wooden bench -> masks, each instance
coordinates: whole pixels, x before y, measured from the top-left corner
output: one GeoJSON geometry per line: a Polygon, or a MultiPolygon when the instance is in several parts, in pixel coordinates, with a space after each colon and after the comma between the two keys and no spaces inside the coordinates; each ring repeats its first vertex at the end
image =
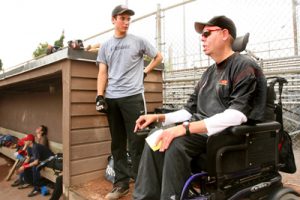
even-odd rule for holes
{"type": "MultiPolygon", "coordinates": [[[[56,176],[53,170],[53,169],[46,167],[42,169],[40,173],[42,177],[46,178],[51,181],[54,182],[56,181],[56,176]]],[[[2,134],[15,136],[19,138],[22,138],[26,136],[26,134],[15,131],[1,127],[0,128],[0,133],[2,134]]],[[[16,151],[16,149],[12,148],[4,147],[0,147],[0,153],[1,153],[7,157],[12,158],[10,159],[16,160],[16,158],[14,155],[14,154],[16,151]]],[[[49,141],[49,147],[53,153],[61,153],[62,151],[62,144],[51,141],[49,141]]]]}

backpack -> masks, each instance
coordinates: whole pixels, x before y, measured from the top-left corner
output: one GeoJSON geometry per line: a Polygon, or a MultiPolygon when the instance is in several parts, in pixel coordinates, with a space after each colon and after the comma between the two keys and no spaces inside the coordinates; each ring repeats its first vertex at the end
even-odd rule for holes
{"type": "MultiPolygon", "coordinates": [[[[115,174],[116,176],[114,168],[114,159],[112,155],[109,155],[107,159],[108,159],[107,168],[106,166],[105,175],[106,180],[110,181],[110,182],[114,183],[115,179],[115,174]]],[[[127,157],[127,163],[129,168],[132,168],[132,160],[129,152],[127,151],[126,155],[127,157]]]]}
{"type": "Polygon", "coordinates": [[[49,158],[41,162],[37,167],[38,169],[43,167],[46,166],[53,169],[54,171],[54,172],[58,173],[63,171],[63,155],[62,153],[58,153],[54,155],[49,157],[49,158]]]}
{"type": "Polygon", "coordinates": [[[4,135],[0,136],[0,147],[4,146],[5,147],[12,147],[13,145],[17,145],[18,141],[18,138],[16,136],[8,135],[4,135]]]}
{"type": "Polygon", "coordinates": [[[63,155],[62,153],[59,153],[55,154],[53,159],[46,165],[51,168],[55,171],[59,171],[59,172],[63,171],[63,155]]]}
{"type": "Polygon", "coordinates": [[[279,157],[279,161],[280,165],[279,170],[280,171],[288,173],[295,173],[296,171],[296,167],[293,150],[292,140],[290,136],[284,129],[283,121],[282,102],[282,98],[281,98],[283,86],[284,83],[288,83],[286,79],[281,77],[270,77],[267,79],[273,79],[270,83],[268,87],[268,92],[266,118],[268,119],[272,119],[272,112],[271,114],[270,110],[274,110],[275,118],[273,116],[273,118],[281,124],[281,127],[278,134],[279,134],[278,147],[279,157]],[[278,84],[278,101],[276,105],[275,103],[276,95],[275,90],[275,86],[277,82],[278,84]]]}

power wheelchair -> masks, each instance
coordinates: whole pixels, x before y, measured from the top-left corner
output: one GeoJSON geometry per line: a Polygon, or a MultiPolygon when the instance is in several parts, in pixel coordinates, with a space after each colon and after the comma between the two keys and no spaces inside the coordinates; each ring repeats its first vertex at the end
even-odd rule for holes
{"type": "MultiPolygon", "coordinates": [[[[188,179],[183,188],[181,196],[181,200],[238,200],[293,200],[300,199],[300,194],[291,188],[285,187],[284,188],[279,170],[282,165],[279,161],[279,153],[278,146],[279,134],[282,124],[274,120],[268,122],[231,127],[215,135],[209,137],[207,144],[207,151],[205,155],[201,155],[192,161],[192,167],[193,175],[188,179]]],[[[237,38],[233,45],[234,51],[240,52],[245,50],[249,36],[249,32],[245,35],[237,38]]],[[[275,99],[271,99],[271,102],[267,102],[267,106],[271,106],[271,109],[267,109],[269,117],[276,118],[272,105],[275,99]]],[[[282,84],[283,78],[274,77],[278,78],[272,83],[276,85],[276,81],[282,84]]],[[[274,88],[268,88],[268,96],[272,93],[274,88]]]]}
{"type": "MultiPolygon", "coordinates": [[[[191,164],[193,173],[191,177],[187,180],[183,188],[180,200],[293,200],[300,199],[300,194],[291,188],[283,187],[282,179],[279,170],[283,165],[279,161],[279,152],[278,148],[279,134],[282,124],[275,120],[276,118],[274,111],[275,106],[274,99],[269,102],[269,97],[266,104],[271,108],[266,110],[269,119],[271,115],[272,120],[267,122],[248,125],[242,125],[228,128],[220,133],[210,136],[207,142],[207,152],[194,159],[191,164]]],[[[236,38],[233,45],[233,51],[241,52],[245,50],[249,39],[249,32],[243,36],[236,38]]],[[[173,108],[157,108],[156,113],[166,113],[176,110],[173,108]]],[[[278,78],[273,82],[273,86],[278,82],[283,83],[284,78],[278,78]]],[[[274,88],[268,88],[268,95],[274,95],[274,88]]],[[[247,52],[250,56],[255,57],[251,52],[247,52]]],[[[155,128],[154,124],[149,128],[155,128]]],[[[145,131],[149,133],[149,129],[145,131]]]]}

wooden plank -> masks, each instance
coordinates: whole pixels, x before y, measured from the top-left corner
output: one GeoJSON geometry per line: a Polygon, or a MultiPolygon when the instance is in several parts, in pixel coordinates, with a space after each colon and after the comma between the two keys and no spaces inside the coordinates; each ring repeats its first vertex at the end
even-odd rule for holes
{"type": "Polygon", "coordinates": [[[72,77],[80,77],[93,78],[97,78],[98,72],[98,68],[95,64],[95,63],[86,62],[78,61],[72,61],[72,65],[71,74],[72,77]]]}
{"type": "Polygon", "coordinates": [[[0,127],[0,133],[7,135],[11,135],[15,136],[19,138],[23,138],[26,134],[16,131],[2,127],[0,127]]]}
{"type": "Polygon", "coordinates": [[[72,80],[71,89],[74,90],[96,90],[97,86],[97,79],[91,78],[82,78],[76,77],[74,78],[73,76],[72,80]]]}
{"type": "Polygon", "coordinates": [[[75,103],[77,104],[72,104],[71,107],[71,116],[80,116],[93,115],[106,116],[105,114],[97,112],[96,109],[96,104],[94,103],[85,104],[79,103],[75,103]]]}
{"type": "Polygon", "coordinates": [[[41,177],[42,175],[45,179],[46,178],[54,183],[56,182],[56,178],[57,176],[55,174],[54,170],[50,168],[46,167],[45,167],[40,171],[41,177]]]}
{"type": "MultiPolygon", "coordinates": [[[[71,89],[74,90],[89,90],[96,91],[97,83],[97,79],[89,78],[85,78],[73,77],[72,80],[72,85],[71,89]]],[[[162,92],[162,82],[146,82],[144,83],[145,89],[146,91],[153,92],[162,92]]]]}
{"type": "Polygon", "coordinates": [[[145,79],[145,82],[157,82],[161,83],[163,82],[162,77],[162,71],[158,70],[154,70],[150,72],[145,79]]]}
{"type": "Polygon", "coordinates": [[[78,130],[72,130],[71,133],[71,143],[72,145],[89,143],[92,142],[107,141],[111,140],[110,132],[108,127],[104,127],[105,128],[82,129],[78,130]]]}
{"type": "MultiPolygon", "coordinates": [[[[96,179],[100,179],[103,180],[104,178],[105,170],[99,170],[91,172],[78,175],[74,176],[71,177],[71,181],[72,185],[77,185],[91,181],[96,179]]],[[[78,200],[77,198],[76,200],[78,200]]]]}
{"type": "Polygon", "coordinates": [[[150,114],[151,113],[155,111],[155,108],[162,107],[163,106],[162,102],[160,103],[147,103],[147,110],[150,114]]]}
{"type": "Polygon", "coordinates": [[[70,176],[71,178],[70,172],[72,169],[70,163],[70,129],[71,125],[70,112],[70,107],[71,99],[70,95],[71,87],[71,79],[70,74],[71,62],[72,61],[68,60],[67,65],[63,67],[62,79],[63,87],[62,85],[63,93],[63,101],[62,110],[63,108],[62,115],[62,127],[63,147],[63,181],[64,187],[69,188],[70,186],[70,176]]]}
{"type": "MultiPolygon", "coordinates": [[[[104,116],[105,118],[105,115],[100,113],[95,110],[95,104],[93,103],[91,104],[72,104],[71,109],[71,116],[84,116],[91,115],[100,116],[104,116]]],[[[162,93],[145,93],[146,102],[148,109],[154,110],[153,109],[153,107],[161,107],[162,105],[162,93]]]]}
{"type": "Polygon", "coordinates": [[[104,127],[108,126],[108,122],[106,117],[102,115],[96,116],[75,116],[71,117],[71,129],[75,129],[92,128],[104,127]]]}
{"type": "Polygon", "coordinates": [[[16,160],[16,156],[15,158],[14,154],[16,151],[16,149],[4,147],[0,147],[0,153],[1,153],[7,157],[13,159],[11,160],[16,160]]]}
{"type": "Polygon", "coordinates": [[[71,175],[77,175],[90,172],[92,171],[101,170],[105,169],[107,165],[108,159],[107,161],[108,155],[102,155],[104,156],[100,156],[92,158],[78,160],[74,161],[71,161],[71,175]]]}
{"type": "Polygon", "coordinates": [[[96,89],[96,87],[94,91],[81,91],[83,90],[75,91],[77,90],[73,91],[72,91],[71,95],[71,99],[72,103],[94,103],[95,105],[96,93],[97,95],[96,89]]]}
{"type": "Polygon", "coordinates": [[[84,144],[78,145],[71,147],[71,160],[87,158],[105,155],[110,154],[111,150],[111,142],[109,141],[105,141],[107,142],[100,142],[89,144],[84,144]]]}
{"type": "Polygon", "coordinates": [[[161,83],[146,83],[144,84],[145,90],[145,92],[161,92],[161,94],[163,90],[162,85],[161,83]]]}
{"type": "Polygon", "coordinates": [[[153,92],[149,93],[151,92],[146,92],[145,94],[145,98],[147,103],[152,102],[162,102],[162,93],[159,92],[155,93],[157,92],[153,92]]]}
{"type": "Polygon", "coordinates": [[[6,77],[5,80],[1,81],[0,82],[0,86],[10,85],[13,84],[18,83],[39,77],[40,77],[51,74],[59,73],[62,69],[63,65],[61,64],[66,61],[61,60],[63,61],[55,62],[57,63],[53,64],[48,65],[25,72],[21,75],[20,76],[16,76],[6,77]]]}

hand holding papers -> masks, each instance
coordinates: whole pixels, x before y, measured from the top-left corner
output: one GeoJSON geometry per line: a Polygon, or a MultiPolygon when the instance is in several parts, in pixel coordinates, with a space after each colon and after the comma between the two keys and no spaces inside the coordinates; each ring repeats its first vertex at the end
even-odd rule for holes
{"type": "Polygon", "coordinates": [[[153,151],[158,151],[156,150],[160,149],[162,142],[163,141],[158,141],[160,142],[156,145],[157,138],[163,133],[163,129],[159,129],[157,130],[156,130],[150,135],[146,138],[146,141],[153,151]]]}

